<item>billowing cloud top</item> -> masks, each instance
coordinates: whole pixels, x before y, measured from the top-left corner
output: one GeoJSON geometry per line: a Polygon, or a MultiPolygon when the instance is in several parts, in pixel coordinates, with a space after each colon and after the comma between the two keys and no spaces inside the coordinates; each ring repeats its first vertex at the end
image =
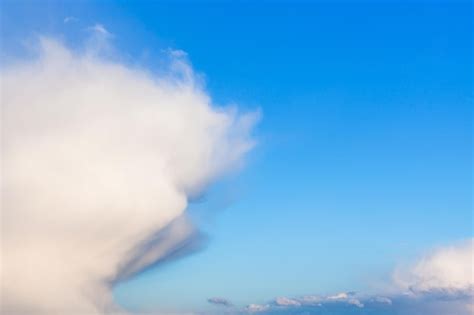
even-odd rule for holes
{"type": "Polygon", "coordinates": [[[110,297],[110,283],[122,276],[120,272],[125,269],[128,276],[159,259],[190,234],[188,224],[175,224],[163,242],[156,245],[152,255],[134,249],[183,213],[190,195],[198,193],[213,179],[237,165],[243,156],[254,144],[249,135],[257,117],[253,114],[239,114],[236,109],[217,108],[203,89],[195,83],[193,71],[182,55],[173,55],[170,67],[174,72],[159,76],[99,57],[93,53],[77,54],[55,41],[42,38],[40,42],[40,53],[37,58],[9,65],[2,72],[2,202],[2,311],[6,314],[37,314],[41,312],[61,314],[100,314],[117,310],[110,297]]]}

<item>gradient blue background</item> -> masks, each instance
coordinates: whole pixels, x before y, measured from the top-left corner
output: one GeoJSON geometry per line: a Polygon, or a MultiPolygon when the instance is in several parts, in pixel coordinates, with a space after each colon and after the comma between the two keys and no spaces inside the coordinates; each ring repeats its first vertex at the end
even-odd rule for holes
{"type": "Polygon", "coordinates": [[[157,69],[160,65],[154,57],[168,47],[186,50],[196,70],[203,74],[207,89],[218,105],[237,103],[243,110],[262,109],[262,120],[255,131],[259,144],[247,160],[244,169],[211,187],[204,197],[190,205],[191,216],[211,238],[206,250],[180,260],[148,271],[116,288],[115,294],[121,304],[133,309],[152,310],[158,307],[172,310],[205,309],[208,296],[224,296],[239,305],[265,301],[276,296],[327,293],[343,290],[370,291],[389,276],[395,266],[415,258],[420,251],[472,236],[472,192],[473,12],[471,2],[405,2],[401,1],[357,2],[258,2],[199,2],[65,1],[7,1],[2,7],[2,60],[22,50],[23,40],[38,34],[52,35],[79,47],[87,35],[86,28],[100,22],[114,35],[113,42],[126,61],[157,69]],[[78,21],[64,24],[66,16],[74,16],[78,21]]]}

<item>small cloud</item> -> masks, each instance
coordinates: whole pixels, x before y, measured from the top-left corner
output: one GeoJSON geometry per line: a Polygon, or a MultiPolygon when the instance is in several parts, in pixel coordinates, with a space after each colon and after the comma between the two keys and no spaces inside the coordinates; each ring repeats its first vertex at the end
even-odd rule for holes
{"type": "Polygon", "coordinates": [[[88,30],[89,30],[97,34],[104,36],[112,36],[112,34],[101,24],[98,23],[88,28],[88,30]]]}
{"type": "Polygon", "coordinates": [[[275,299],[274,303],[279,306],[300,306],[301,304],[298,300],[285,297],[279,297],[275,299]]]}
{"type": "Polygon", "coordinates": [[[378,296],[374,298],[374,300],[375,302],[385,304],[392,305],[392,300],[390,298],[381,296],[378,296]]]}
{"type": "Polygon", "coordinates": [[[66,17],[65,17],[63,21],[65,24],[74,22],[78,22],[79,20],[79,19],[73,16],[68,16],[66,17]]]}
{"type": "Polygon", "coordinates": [[[185,51],[177,49],[178,50],[174,49],[170,49],[169,52],[171,56],[178,58],[182,58],[187,56],[187,53],[185,51]]]}
{"type": "Polygon", "coordinates": [[[228,300],[224,298],[218,297],[211,297],[213,298],[209,298],[207,301],[211,304],[228,307],[230,307],[234,305],[228,300]]]}
{"type": "Polygon", "coordinates": [[[270,305],[266,304],[251,304],[247,306],[245,310],[248,312],[253,313],[258,312],[262,312],[266,311],[270,309],[270,305]]]}
{"type": "Polygon", "coordinates": [[[348,299],[348,293],[344,292],[342,292],[335,295],[329,296],[328,295],[327,300],[332,301],[337,301],[344,300],[348,299]]]}
{"type": "Polygon", "coordinates": [[[351,298],[346,302],[352,305],[354,305],[360,308],[363,308],[364,306],[364,304],[360,302],[361,301],[355,298],[351,298]]]}
{"type": "Polygon", "coordinates": [[[186,58],[188,55],[189,54],[185,51],[180,49],[166,48],[168,49],[162,49],[161,52],[174,58],[186,58]]]}
{"type": "Polygon", "coordinates": [[[305,305],[317,305],[321,306],[322,305],[321,303],[324,299],[324,298],[318,295],[305,295],[299,299],[300,302],[305,305]]]}

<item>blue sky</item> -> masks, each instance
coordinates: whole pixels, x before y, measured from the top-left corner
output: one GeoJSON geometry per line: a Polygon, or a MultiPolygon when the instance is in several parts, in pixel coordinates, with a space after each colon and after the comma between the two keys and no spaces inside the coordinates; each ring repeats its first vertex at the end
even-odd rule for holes
{"type": "Polygon", "coordinates": [[[205,249],[181,259],[149,270],[115,288],[115,296],[121,305],[138,310],[185,310],[210,308],[205,299],[222,295],[237,304],[262,303],[277,296],[298,296],[308,294],[326,294],[347,290],[370,292],[386,279],[398,264],[412,261],[420,252],[472,237],[472,5],[467,2],[323,2],[279,3],[215,2],[168,2],[90,1],[64,2],[8,1],[2,7],[2,57],[21,52],[22,39],[41,34],[62,38],[71,45],[80,45],[87,27],[100,22],[113,36],[113,43],[126,62],[139,64],[152,70],[159,68],[156,56],[169,47],[186,51],[196,71],[202,74],[207,90],[218,105],[236,104],[246,110],[259,109],[263,115],[254,134],[259,143],[248,157],[242,170],[212,185],[204,196],[190,205],[189,210],[196,223],[210,237],[205,249]],[[74,17],[77,21],[64,23],[65,17],[74,17]]]}

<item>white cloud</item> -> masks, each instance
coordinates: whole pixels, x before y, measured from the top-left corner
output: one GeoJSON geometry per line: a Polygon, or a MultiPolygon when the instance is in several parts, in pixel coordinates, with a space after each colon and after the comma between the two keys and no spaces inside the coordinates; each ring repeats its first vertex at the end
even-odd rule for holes
{"type": "Polygon", "coordinates": [[[360,308],[364,307],[364,304],[360,302],[361,301],[355,298],[351,298],[347,300],[347,303],[353,305],[354,305],[360,308]]]}
{"type": "Polygon", "coordinates": [[[270,309],[270,305],[266,304],[250,304],[244,309],[248,312],[254,313],[255,312],[262,312],[266,311],[270,309]]]}
{"type": "Polygon", "coordinates": [[[474,286],[474,278],[473,274],[474,266],[474,238],[451,246],[439,248],[427,255],[421,258],[415,263],[408,267],[397,269],[394,275],[394,281],[400,289],[417,293],[443,292],[446,294],[473,294],[474,286]]]}
{"type": "Polygon", "coordinates": [[[349,295],[345,292],[343,292],[333,295],[327,297],[326,300],[344,300],[348,299],[349,295]]]}
{"type": "Polygon", "coordinates": [[[311,307],[318,306],[328,305],[333,304],[347,304],[356,306],[360,308],[364,307],[364,305],[359,298],[356,298],[356,294],[352,292],[342,292],[332,295],[325,296],[317,295],[308,295],[301,297],[296,297],[292,298],[286,297],[278,297],[269,304],[268,303],[269,307],[295,308],[311,306],[311,307]]]}
{"type": "Polygon", "coordinates": [[[79,20],[79,19],[73,16],[68,16],[66,17],[65,17],[63,21],[65,24],[74,22],[78,22],[79,20]]]}
{"type": "Polygon", "coordinates": [[[279,306],[299,306],[302,304],[297,300],[285,297],[279,297],[274,300],[275,304],[279,306]]]}
{"type": "Polygon", "coordinates": [[[109,36],[113,35],[105,28],[105,26],[99,23],[96,24],[88,28],[90,30],[100,35],[105,36],[109,36]]]}
{"type": "MultiPolygon", "coordinates": [[[[180,72],[160,77],[88,54],[80,55],[51,40],[42,39],[40,57],[8,66],[1,75],[2,137],[2,272],[1,276],[2,312],[6,314],[101,314],[111,311],[119,311],[112,301],[109,283],[120,276],[124,264],[133,261],[127,272],[136,272],[168,253],[191,232],[188,224],[177,225],[164,243],[155,247],[152,254],[137,258],[135,248],[183,213],[189,196],[198,192],[219,175],[237,166],[242,157],[254,144],[249,135],[256,118],[254,114],[242,115],[235,110],[216,108],[204,90],[194,82],[191,67],[181,59],[174,59],[186,73],[186,81],[180,72]]],[[[108,33],[101,25],[95,25],[95,32],[108,33]]]]}
{"type": "Polygon", "coordinates": [[[374,298],[374,302],[375,301],[379,303],[382,303],[390,305],[392,304],[392,300],[390,298],[382,296],[378,296],[374,298]]]}

